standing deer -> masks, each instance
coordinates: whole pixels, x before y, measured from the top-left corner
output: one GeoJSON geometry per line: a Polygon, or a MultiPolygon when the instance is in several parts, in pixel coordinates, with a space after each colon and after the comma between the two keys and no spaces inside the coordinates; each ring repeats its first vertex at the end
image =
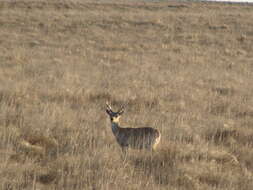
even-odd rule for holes
{"type": "Polygon", "coordinates": [[[109,115],[111,121],[111,125],[112,131],[117,141],[121,148],[123,153],[125,154],[127,149],[129,148],[136,149],[142,149],[155,150],[156,146],[160,143],[161,136],[160,132],[156,129],[150,127],[138,128],[122,128],[119,123],[120,116],[124,113],[124,109],[122,108],[118,111],[116,112],[112,111],[112,110],[111,106],[107,103],[106,113],[109,115]]]}

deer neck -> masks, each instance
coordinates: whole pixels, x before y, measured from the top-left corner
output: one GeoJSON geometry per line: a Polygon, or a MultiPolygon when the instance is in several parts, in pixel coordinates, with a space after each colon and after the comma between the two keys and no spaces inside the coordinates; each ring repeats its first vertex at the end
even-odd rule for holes
{"type": "Polygon", "coordinates": [[[119,123],[117,122],[111,122],[112,132],[115,134],[113,135],[117,135],[119,131],[120,127],[119,128],[119,123]]]}

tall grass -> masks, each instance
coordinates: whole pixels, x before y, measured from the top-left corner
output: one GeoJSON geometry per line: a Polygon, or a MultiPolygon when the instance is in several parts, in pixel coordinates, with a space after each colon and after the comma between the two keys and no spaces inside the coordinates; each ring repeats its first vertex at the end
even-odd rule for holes
{"type": "Polygon", "coordinates": [[[79,1],[61,2],[44,0],[31,2],[23,1],[0,1],[0,165],[0,189],[178,189],[252,189],[253,151],[253,100],[252,73],[253,41],[252,24],[253,16],[252,6],[199,3],[154,3],[114,2],[106,3],[79,1]],[[121,125],[131,127],[151,126],[160,130],[162,134],[161,143],[156,152],[150,152],[130,150],[127,158],[124,162],[121,157],[121,152],[110,129],[110,123],[105,113],[105,101],[110,101],[115,108],[125,105],[126,111],[122,119],[121,125]]]}

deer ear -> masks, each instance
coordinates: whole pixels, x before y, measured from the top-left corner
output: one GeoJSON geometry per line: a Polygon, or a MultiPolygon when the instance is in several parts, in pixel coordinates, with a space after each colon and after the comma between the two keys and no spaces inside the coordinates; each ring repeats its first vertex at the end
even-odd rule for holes
{"type": "Polygon", "coordinates": [[[122,110],[117,114],[122,115],[124,112],[124,110],[122,110]]]}
{"type": "Polygon", "coordinates": [[[106,113],[110,115],[111,115],[111,111],[108,109],[106,109],[106,113]]]}

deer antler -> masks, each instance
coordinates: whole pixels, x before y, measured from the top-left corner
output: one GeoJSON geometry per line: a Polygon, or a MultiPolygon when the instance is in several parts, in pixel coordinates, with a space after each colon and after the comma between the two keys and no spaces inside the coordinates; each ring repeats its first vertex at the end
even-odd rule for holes
{"type": "Polygon", "coordinates": [[[112,111],[112,109],[108,102],[107,100],[106,105],[108,109],[108,110],[112,111]]]}
{"type": "Polygon", "coordinates": [[[121,107],[118,111],[117,113],[122,114],[124,111],[124,106],[121,106],[121,107]]]}

